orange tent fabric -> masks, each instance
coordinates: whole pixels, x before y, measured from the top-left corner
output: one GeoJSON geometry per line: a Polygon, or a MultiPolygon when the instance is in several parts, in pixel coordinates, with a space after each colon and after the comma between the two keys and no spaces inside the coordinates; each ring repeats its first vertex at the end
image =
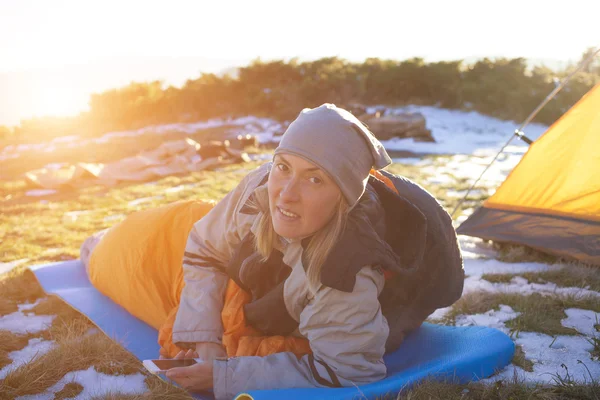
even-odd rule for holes
{"type": "Polygon", "coordinates": [[[549,128],[546,133],[533,143],[519,164],[509,175],[495,193],[484,203],[484,207],[506,210],[513,210],[554,215],[561,215],[600,221],[600,84],[587,93],[584,97],[549,128]]]}
{"type": "Polygon", "coordinates": [[[457,233],[501,242],[522,244],[544,252],[594,265],[600,265],[600,152],[600,83],[593,88],[547,130],[540,138],[533,142],[520,162],[493,195],[465,221],[457,229],[457,233]]]}

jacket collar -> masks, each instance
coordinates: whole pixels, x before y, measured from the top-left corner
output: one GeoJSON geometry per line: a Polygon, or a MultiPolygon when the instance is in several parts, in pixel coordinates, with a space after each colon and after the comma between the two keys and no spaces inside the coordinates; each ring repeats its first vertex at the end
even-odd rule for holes
{"type": "Polygon", "coordinates": [[[382,182],[371,175],[367,188],[357,207],[350,212],[346,228],[341,238],[331,251],[322,268],[321,281],[324,285],[346,292],[353,292],[357,273],[366,265],[378,266],[401,275],[406,274],[411,275],[415,273],[423,258],[427,233],[427,220],[423,213],[411,202],[403,196],[392,191],[382,182]],[[375,229],[379,223],[378,218],[384,218],[385,224],[384,229],[375,229]],[[374,213],[372,207],[376,207],[374,213]]]}

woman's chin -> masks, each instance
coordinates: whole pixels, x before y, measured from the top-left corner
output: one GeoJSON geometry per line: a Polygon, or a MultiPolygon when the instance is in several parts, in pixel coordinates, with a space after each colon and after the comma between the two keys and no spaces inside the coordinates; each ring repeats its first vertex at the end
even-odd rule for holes
{"type": "Polygon", "coordinates": [[[299,233],[298,229],[293,229],[295,228],[284,226],[280,226],[283,224],[279,224],[275,223],[274,226],[274,230],[276,234],[287,239],[291,239],[291,240],[300,238],[302,237],[299,233]]]}
{"type": "Polygon", "coordinates": [[[290,240],[294,240],[299,238],[302,236],[296,235],[298,234],[293,232],[293,231],[285,229],[281,230],[275,229],[276,234],[282,237],[290,240]]]}

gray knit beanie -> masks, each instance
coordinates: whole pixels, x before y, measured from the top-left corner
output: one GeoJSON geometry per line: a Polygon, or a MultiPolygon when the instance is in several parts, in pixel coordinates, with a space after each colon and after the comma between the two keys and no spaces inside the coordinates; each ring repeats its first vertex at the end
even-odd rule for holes
{"type": "Polygon", "coordinates": [[[284,134],[274,154],[290,154],[301,157],[322,169],[337,183],[351,208],[356,204],[364,192],[368,181],[369,173],[372,168],[379,170],[390,164],[391,160],[382,144],[356,117],[349,112],[332,104],[327,103],[313,109],[307,108],[301,111],[299,115],[290,125],[284,134]]]}

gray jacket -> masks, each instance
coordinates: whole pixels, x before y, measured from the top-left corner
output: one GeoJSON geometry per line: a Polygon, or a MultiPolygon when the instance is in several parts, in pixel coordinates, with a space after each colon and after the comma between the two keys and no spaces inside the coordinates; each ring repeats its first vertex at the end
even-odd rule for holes
{"type": "MultiPolygon", "coordinates": [[[[214,391],[217,399],[232,399],[236,393],[248,390],[299,387],[334,387],[360,385],[383,379],[387,373],[383,358],[385,351],[397,348],[406,334],[419,326],[426,317],[437,308],[449,305],[460,297],[464,276],[458,245],[449,218],[433,198],[409,182],[398,181],[407,197],[399,197],[377,182],[373,182],[351,215],[345,234],[324,265],[321,284],[314,293],[310,290],[302,263],[303,241],[281,241],[278,250],[282,255],[282,265],[287,269],[286,278],[274,286],[268,296],[256,298],[255,307],[244,310],[251,324],[269,334],[294,334],[308,339],[314,354],[297,359],[292,353],[279,353],[264,357],[239,357],[214,360],[214,391]],[[395,277],[386,281],[381,268],[394,272],[395,277]],[[393,215],[385,215],[384,205],[401,211],[393,215]],[[269,329],[277,325],[285,325],[285,332],[269,329]],[[422,209],[413,206],[416,199],[422,209]]],[[[183,262],[185,285],[173,331],[173,342],[206,342],[221,343],[223,328],[221,320],[225,288],[230,275],[243,285],[249,282],[248,274],[238,268],[232,275],[230,266],[246,238],[255,231],[258,214],[268,206],[265,180],[271,166],[269,162],[247,175],[240,184],[194,225],[189,235],[183,262]]]]}
{"type": "MultiPolygon", "coordinates": [[[[311,293],[301,260],[302,250],[300,241],[282,243],[281,251],[284,255],[284,262],[293,268],[285,283],[284,296],[285,306],[290,316],[299,323],[295,334],[309,339],[313,353],[298,359],[291,353],[279,353],[264,357],[240,357],[214,360],[214,390],[216,399],[232,399],[236,393],[247,390],[298,387],[349,386],[372,382],[384,378],[387,371],[382,359],[388,334],[387,323],[381,312],[378,297],[385,285],[381,271],[367,266],[358,273],[354,290],[351,294],[321,285],[315,293],[311,293]]],[[[260,185],[271,164],[266,164],[245,177],[243,181],[194,226],[189,236],[183,264],[185,285],[173,331],[173,342],[206,342],[221,343],[223,328],[220,314],[223,307],[224,293],[228,279],[225,267],[244,238],[252,229],[258,216],[239,212],[255,189],[266,190],[266,185],[260,185]]]]}

